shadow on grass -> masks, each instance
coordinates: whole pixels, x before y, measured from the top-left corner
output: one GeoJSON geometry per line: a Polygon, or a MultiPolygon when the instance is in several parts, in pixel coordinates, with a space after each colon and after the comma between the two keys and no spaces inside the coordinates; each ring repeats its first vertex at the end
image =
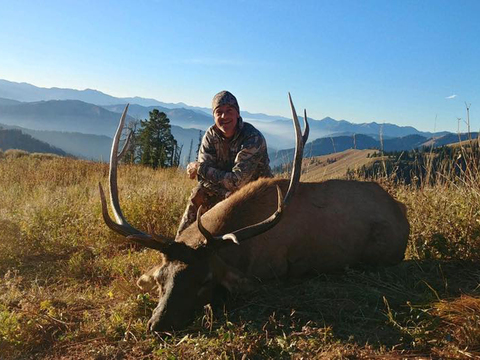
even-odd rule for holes
{"type": "Polygon", "coordinates": [[[317,337],[323,335],[324,341],[348,343],[364,346],[383,347],[408,350],[426,349],[431,346],[441,346],[455,340],[444,336],[438,327],[442,325],[442,320],[432,310],[435,305],[441,301],[452,301],[462,296],[480,296],[480,263],[465,261],[414,261],[410,260],[393,267],[382,269],[362,269],[348,270],[340,274],[318,276],[263,285],[252,293],[231,298],[226,301],[225,309],[216,307],[214,326],[232,322],[237,326],[241,325],[247,332],[287,338],[298,336],[308,336],[315,332],[317,337]]]}

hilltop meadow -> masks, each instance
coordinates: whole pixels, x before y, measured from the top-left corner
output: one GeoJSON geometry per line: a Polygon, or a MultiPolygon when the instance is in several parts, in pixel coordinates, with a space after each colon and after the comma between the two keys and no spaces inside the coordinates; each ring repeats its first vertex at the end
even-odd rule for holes
{"type": "MultiPolygon", "coordinates": [[[[477,159],[473,157],[466,162],[468,168],[452,174],[442,174],[420,185],[405,185],[380,172],[375,180],[407,206],[411,232],[405,260],[399,265],[383,269],[350,269],[334,274],[319,274],[299,279],[281,279],[263,284],[250,294],[229,296],[197,313],[195,321],[185,330],[159,336],[147,333],[146,326],[156,302],[156,293],[144,293],[134,284],[140,275],[158,262],[159,253],[130,244],[105,226],[102,219],[98,183],[107,184],[108,164],[44,155],[10,151],[0,154],[0,359],[302,359],[322,358],[335,359],[476,358],[480,357],[480,178],[477,159]]],[[[122,207],[126,216],[135,227],[169,236],[174,235],[191,189],[196,184],[178,169],[155,170],[135,165],[122,165],[119,169],[119,185],[122,207]]],[[[307,168],[302,175],[310,181],[321,181],[323,172],[309,173],[307,168]]]]}

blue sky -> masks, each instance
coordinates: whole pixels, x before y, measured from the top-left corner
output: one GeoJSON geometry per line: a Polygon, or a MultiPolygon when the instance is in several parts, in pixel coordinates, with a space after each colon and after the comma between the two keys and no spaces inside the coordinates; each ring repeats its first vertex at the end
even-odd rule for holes
{"type": "Polygon", "coordinates": [[[0,0],[0,78],[44,87],[93,88],[115,96],[139,96],[208,107],[214,94],[226,88],[236,95],[243,110],[288,116],[287,91],[291,92],[297,108],[306,108],[311,117],[318,119],[328,116],[358,123],[374,121],[410,125],[424,131],[457,130],[458,117],[465,119],[465,101],[471,104],[471,130],[480,130],[480,86],[480,0],[384,1],[323,0],[311,1],[185,1],[181,0],[133,1],[22,1],[0,0]]]}

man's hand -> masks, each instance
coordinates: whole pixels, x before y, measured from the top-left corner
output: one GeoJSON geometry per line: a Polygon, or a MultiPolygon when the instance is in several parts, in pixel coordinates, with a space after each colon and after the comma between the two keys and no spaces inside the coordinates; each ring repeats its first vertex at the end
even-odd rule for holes
{"type": "Polygon", "coordinates": [[[187,174],[188,174],[190,179],[195,179],[197,175],[198,168],[200,163],[198,162],[190,162],[187,166],[187,174]]]}

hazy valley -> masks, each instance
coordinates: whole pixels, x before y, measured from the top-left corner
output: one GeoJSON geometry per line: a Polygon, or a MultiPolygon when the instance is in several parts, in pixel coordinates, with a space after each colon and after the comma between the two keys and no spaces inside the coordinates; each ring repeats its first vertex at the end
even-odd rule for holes
{"type": "MultiPolygon", "coordinates": [[[[201,130],[205,131],[213,122],[209,109],[189,106],[183,103],[174,104],[136,97],[130,98],[116,98],[95,90],[79,90],[54,88],[46,89],[23,83],[15,83],[0,79],[0,125],[6,128],[18,127],[21,131],[77,157],[105,161],[109,155],[109,146],[120,115],[126,103],[130,103],[127,122],[148,118],[149,112],[155,108],[166,113],[172,126],[172,133],[183,149],[181,159],[185,163],[191,145],[193,153],[197,148],[201,130]]],[[[409,150],[422,146],[433,138],[436,145],[459,141],[457,136],[444,132],[436,133],[421,132],[411,126],[403,127],[388,123],[382,124],[374,123],[355,124],[344,120],[336,120],[328,117],[321,120],[309,119],[311,140],[306,149],[306,156],[318,156],[350,149],[382,148],[387,151],[398,150],[409,150]]],[[[272,166],[277,166],[288,160],[293,148],[291,120],[282,117],[263,114],[253,114],[242,110],[245,121],[249,121],[265,135],[271,156],[272,166]]],[[[0,144],[0,148],[7,149],[5,144],[0,144]]]]}

